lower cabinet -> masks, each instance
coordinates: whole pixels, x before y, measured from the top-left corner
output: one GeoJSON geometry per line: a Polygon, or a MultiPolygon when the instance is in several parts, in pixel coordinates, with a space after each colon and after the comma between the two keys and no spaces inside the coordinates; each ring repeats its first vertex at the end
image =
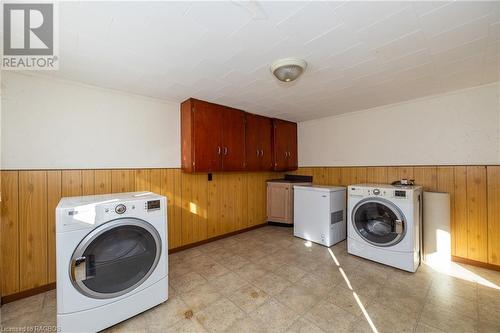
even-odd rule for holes
{"type": "Polygon", "coordinates": [[[291,183],[279,183],[269,182],[267,185],[267,220],[270,222],[277,222],[291,224],[293,223],[293,214],[292,210],[293,204],[293,188],[291,183]]]}
{"type": "Polygon", "coordinates": [[[312,185],[308,182],[303,183],[291,182],[268,181],[267,186],[267,222],[275,222],[287,224],[293,224],[293,202],[294,204],[293,189],[293,185],[312,185]]]}

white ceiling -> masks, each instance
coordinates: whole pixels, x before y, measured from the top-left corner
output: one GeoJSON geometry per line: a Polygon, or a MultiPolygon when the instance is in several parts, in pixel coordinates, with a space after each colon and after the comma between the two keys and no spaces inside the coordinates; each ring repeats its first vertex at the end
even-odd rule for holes
{"type": "Polygon", "coordinates": [[[251,112],[299,121],[364,109],[500,80],[500,2],[257,2],[229,2],[60,2],[60,71],[47,74],[90,84],[180,102],[190,96],[232,106],[251,112]],[[293,56],[305,59],[309,65],[302,78],[290,84],[279,83],[269,72],[269,66],[276,59],[293,56]]]}

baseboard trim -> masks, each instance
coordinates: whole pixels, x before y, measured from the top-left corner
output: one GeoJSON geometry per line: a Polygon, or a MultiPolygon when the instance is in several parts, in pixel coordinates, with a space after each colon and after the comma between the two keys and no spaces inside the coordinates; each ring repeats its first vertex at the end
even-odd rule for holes
{"type": "Polygon", "coordinates": [[[24,298],[30,297],[40,293],[46,292],[48,291],[56,288],[56,283],[54,282],[52,283],[40,286],[30,289],[26,290],[16,293],[4,296],[1,298],[0,302],[2,305],[8,303],[24,298]]]}
{"type": "Polygon", "coordinates": [[[454,262],[466,264],[479,267],[497,271],[500,271],[500,266],[487,263],[485,263],[469,259],[456,256],[452,256],[452,261],[454,262]]]}
{"type": "Polygon", "coordinates": [[[265,223],[262,223],[264,224],[260,224],[256,225],[243,229],[224,234],[213,237],[197,242],[189,244],[172,249],[169,250],[169,254],[172,254],[178,252],[211,242],[222,239],[239,234],[245,232],[260,228],[265,226],[269,224],[265,223]]]}
{"type": "Polygon", "coordinates": [[[293,223],[276,222],[272,221],[267,221],[268,225],[274,226],[285,227],[292,227],[294,226],[293,223]]]}
{"type": "MultiPolygon", "coordinates": [[[[56,288],[56,282],[26,290],[16,293],[4,296],[0,298],[0,304],[6,304],[20,299],[29,297],[38,294],[49,291],[56,288]]],[[[188,249],[211,242],[232,236],[245,232],[249,231],[263,227],[267,225],[267,223],[257,225],[225,234],[217,236],[204,240],[172,249],[168,251],[170,254],[182,251],[188,249]]]]}

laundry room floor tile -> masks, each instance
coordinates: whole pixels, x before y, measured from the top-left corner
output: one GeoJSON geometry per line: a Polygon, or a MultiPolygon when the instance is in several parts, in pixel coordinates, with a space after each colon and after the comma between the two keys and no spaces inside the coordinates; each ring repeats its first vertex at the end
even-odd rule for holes
{"type": "Polygon", "coordinates": [[[243,310],[247,313],[251,312],[268,300],[270,297],[266,292],[252,285],[248,285],[239,289],[232,294],[227,297],[243,310]]]}
{"type": "Polygon", "coordinates": [[[199,323],[210,332],[221,332],[225,330],[235,322],[244,318],[246,314],[238,307],[232,302],[226,298],[223,298],[203,310],[195,315],[195,316],[199,323]]]}
{"type": "Polygon", "coordinates": [[[295,284],[288,287],[275,297],[277,300],[299,314],[303,314],[310,309],[317,303],[322,299],[322,297],[315,295],[313,291],[309,288],[303,286],[295,284]]]}
{"type": "MultiPolygon", "coordinates": [[[[107,332],[141,333],[172,332],[242,332],[246,333],[303,332],[374,332],[374,327],[379,333],[394,332],[436,333],[443,332],[500,332],[500,272],[459,264],[462,270],[470,273],[466,279],[444,273],[424,264],[413,274],[347,254],[345,241],[335,245],[329,249],[294,237],[292,228],[267,226],[169,255],[169,300],[126,321],[109,328],[107,332]]],[[[0,329],[40,325],[56,326],[56,292],[52,291],[5,304],[0,309],[0,329]]]]}

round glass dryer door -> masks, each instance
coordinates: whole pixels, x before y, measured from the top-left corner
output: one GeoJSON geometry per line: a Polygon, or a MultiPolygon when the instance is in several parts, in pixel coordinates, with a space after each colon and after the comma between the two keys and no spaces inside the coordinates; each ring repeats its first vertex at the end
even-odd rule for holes
{"type": "Polygon", "coordinates": [[[74,252],[70,266],[70,274],[73,285],[84,295],[94,298],[110,298],[120,296],[134,289],[147,279],[157,266],[161,252],[161,240],[159,234],[153,226],[145,221],[133,218],[122,218],[105,223],[94,230],[83,239],[74,252]]]}
{"type": "Polygon", "coordinates": [[[400,242],[404,237],[407,228],[407,224],[402,213],[394,204],[387,200],[380,198],[369,198],[359,202],[353,210],[352,217],[353,226],[357,233],[366,241],[373,245],[380,246],[391,246],[400,242]]]}

